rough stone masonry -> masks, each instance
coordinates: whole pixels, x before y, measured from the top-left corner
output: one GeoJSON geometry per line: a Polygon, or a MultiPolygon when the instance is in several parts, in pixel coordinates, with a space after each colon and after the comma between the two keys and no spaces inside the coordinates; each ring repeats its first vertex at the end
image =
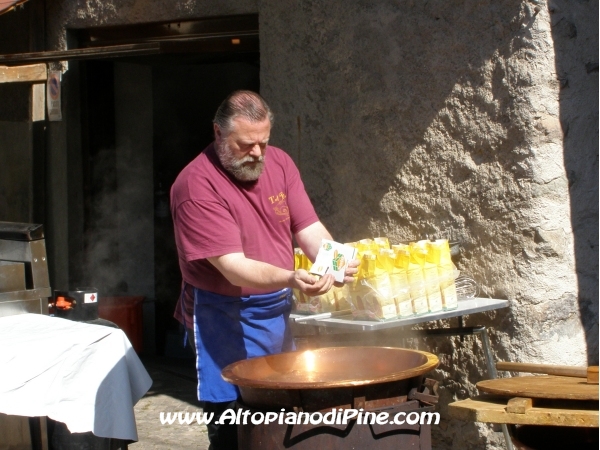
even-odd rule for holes
{"type": "MultiPolygon", "coordinates": [[[[510,299],[511,309],[471,320],[493,327],[492,343],[497,360],[583,365],[598,359],[598,195],[597,184],[598,160],[598,2],[488,1],[307,1],[291,6],[290,2],[261,1],[261,87],[278,114],[274,140],[293,153],[321,216],[338,240],[350,241],[371,236],[387,236],[398,242],[432,236],[461,240],[463,247],[459,268],[481,283],[483,296],[510,299]]],[[[441,405],[476,393],[474,383],[487,376],[479,342],[430,340],[429,348],[443,361],[437,375],[443,386],[441,405]]],[[[440,448],[494,448],[503,446],[501,435],[490,427],[452,421],[433,431],[440,448]]]]}

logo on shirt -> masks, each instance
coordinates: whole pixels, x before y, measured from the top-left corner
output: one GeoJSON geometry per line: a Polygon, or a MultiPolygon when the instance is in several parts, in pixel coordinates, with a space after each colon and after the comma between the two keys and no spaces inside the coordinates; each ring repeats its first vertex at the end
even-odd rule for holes
{"type": "Polygon", "coordinates": [[[268,197],[271,204],[276,215],[286,217],[281,221],[289,219],[289,208],[286,200],[287,196],[282,192],[278,194],[273,196],[268,197]]]}

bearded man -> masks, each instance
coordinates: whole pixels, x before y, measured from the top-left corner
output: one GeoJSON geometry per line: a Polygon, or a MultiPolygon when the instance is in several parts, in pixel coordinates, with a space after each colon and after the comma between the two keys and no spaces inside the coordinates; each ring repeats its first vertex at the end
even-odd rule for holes
{"type": "MultiPolygon", "coordinates": [[[[211,450],[237,448],[236,426],[214,425],[215,420],[223,411],[234,407],[239,394],[238,389],[221,378],[220,373],[225,366],[238,360],[293,350],[295,346],[287,323],[292,304],[292,287],[310,296],[325,294],[335,282],[331,274],[317,279],[304,270],[294,270],[293,238],[311,260],[315,258],[323,238],[331,239],[330,234],[319,220],[305,190],[298,171],[290,157],[281,149],[268,145],[273,115],[263,98],[251,91],[236,91],[222,102],[213,121],[215,140],[179,174],[171,190],[171,209],[184,287],[175,314],[192,336],[197,356],[198,398],[204,402],[204,411],[216,413],[212,424],[208,427],[211,450]]],[[[357,265],[357,261],[348,265],[345,282],[351,281],[357,265]]]]}

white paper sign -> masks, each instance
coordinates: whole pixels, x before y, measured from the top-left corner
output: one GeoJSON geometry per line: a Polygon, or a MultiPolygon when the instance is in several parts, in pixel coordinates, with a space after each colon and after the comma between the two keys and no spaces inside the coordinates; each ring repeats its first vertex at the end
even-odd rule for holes
{"type": "Polygon", "coordinates": [[[337,282],[343,282],[347,264],[356,257],[356,249],[330,240],[322,239],[322,243],[314,263],[309,272],[313,274],[321,276],[331,272],[337,282]]]}
{"type": "Polygon", "coordinates": [[[85,293],[84,296],[84,303],[96,303],[97,301],[97,293],[85,293]]]}

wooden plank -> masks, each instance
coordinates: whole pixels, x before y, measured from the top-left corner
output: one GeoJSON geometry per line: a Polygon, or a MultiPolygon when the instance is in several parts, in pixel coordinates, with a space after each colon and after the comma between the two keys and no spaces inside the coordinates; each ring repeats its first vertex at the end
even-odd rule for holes
{"type": "Polygon", "coordinates": [[[498,398],[491,398],[487,396],[482,396],[450,403],[448,410],[452,418],[470,422],[478,422],[507,424],[568,426],[573,427],[599,427],[599,413],[597,409],[576,409],[539,407],[533,406],[524,413],[510,413],[506,411],[507,403],[506,399],[498,398]]]}
{"type": "Polygon", "coordinates": [[[104,47],[97,47],[77,49],[38,52],[15,54],[8,54],[0,55],[0,64],[17,64],[25,62],[35,62],[44,63],[58,61],[80,60],[89,59],[110,58],[122,56],[130,56],[154,54],[159,53],[161,48],[159,43],[143,43],[141,44],[130,44],[116,45],[104,47]]]}
{"type": "Polygon", "coordinates": [[[587,372],[587,382],[590,384],[599,384],[599,367],[597,366],[589,366],[587,372]]]}
{"type": "Polygon", "coordinates": [[[543,364],[522,363],[512,362],[498,362],[496,365],[497,370],[501,371],[520,372],[562,376],[577,377],[585,378],[587,375],[587,367],[583,366],[567,366],[543,364]]]}
{"type": "Polygon", "coordinates": [[[510,398],[516,397],[558,399],[579,400],[599,400],[599,394],[597,385],[587,383],[587,378],[548,376],[543,375],[541,376],[530,376],[496,379],[480,381],[476,385],[480,392],[497,395],[502,395],[510,398]]]}
{"type": "Polygon", "coordinates": [[[37,121],[41,121],[45,120],[45,113],[46,93],[45,89],[46,85],[41,83],[36,83],[32,85],[32,98],[31,113],[33,122],[37,121]]]}
{"type": "Polygon", "coordinates": [[[527,398],[517,397],[509,400],[506,409],[506,413],[525,414],[532,406],[532,398],[527,398]]]}
{"type": "Polygon", "coordinates": [[[26,82],[45,81],[47,78],[47,73],[46,64],[32,64],[34,65],[16,66],[12,67],[0,66],[0,83],[15,82],[26,82]]]}
{"type": "Polygon", "coordinates": [[[8,415],[0,413],[0,436],[2,436],[2,448],[13,449],[27,449],[32,448],[31,443],[29,422],[27,417],[8,415]]]}

